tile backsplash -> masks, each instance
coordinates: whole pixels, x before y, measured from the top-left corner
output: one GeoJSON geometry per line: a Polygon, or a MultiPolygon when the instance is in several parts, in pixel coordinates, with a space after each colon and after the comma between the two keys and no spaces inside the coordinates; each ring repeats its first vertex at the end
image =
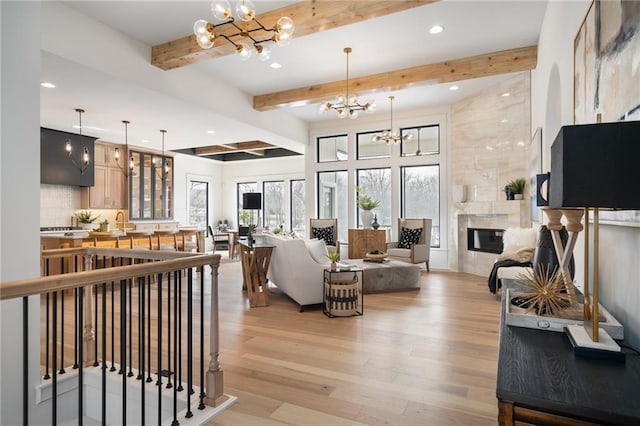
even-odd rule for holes
{"type": "Polygon", "coordinates": [[[55,226],[68,226],[72,225],[72,217],[77,211],[81,209],[81,188],[77,187],[62,185],[56,185],[40,184],[40,227],[55,226]]]}

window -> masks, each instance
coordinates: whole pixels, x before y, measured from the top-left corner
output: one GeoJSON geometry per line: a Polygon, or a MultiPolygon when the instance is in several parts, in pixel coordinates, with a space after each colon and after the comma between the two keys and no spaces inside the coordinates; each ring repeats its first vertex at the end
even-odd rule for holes
{"type": "Polygon", "coordinates": [[[173,158],[154,154],[132,151],[134,162],[134,167],[131,175],[129,192],[130,196],[129,202],[131,219],[169,219],[173,217],[173,158]]]}
{"type": "Polygon", "coordinates": [[[328,172],[319,172],[317,181],[318,183],[318,218],[338,218],[338,238],[344,241],[347,239],[348,219],[348,207],[347,203],[348,197],[347,185],[348,181],[348,175],[347,171],[332,171],[328,172]]]}
{"type": "MultiPolygon", "coordinates": [[[[374,169],[363,169],[357,170],[357,185],[366,190],[366,194],[374,200],[381,201],[379,206],[372,211],[377,217],[378,223],[383,227],[391,227],[391,168],[376,168],[374,169]]],[[[359,209],[356,209],[358,215],[356,223],[361,226],[359,214],[359,209]]]]}
{"type": "Polygon", "coordinates": [[[251,182],[247,183],[237,183],[237,199],[238,225],[245,225],[256,224],[255,212],[252,210],[243,210],[243,194],[249,192],[257,192],[258,188],[258,184],[255,182],[251,182]]]}
{"type": "Polygon", "coordinates": [[[272,229],[278,227],[284,226],[285,220],[285,186],[284,181],[263,182],[263,209],[264,213],[263,218],[263,226],[272,229]]]}
{"type": "Polygon", "coordinates": [[[297,235],[302,236],[306,236],[305,209],[305,180],[290,180],[291,206],[291,221],[290,226],[291,230],[296,232],[297,235]]]}
{"type": "Polygon", "coordinates": [[[415,166],[401,167],[401,190],[402,200],[401,217],[408,218],[432,218],[432,232],[431,247],[440,247],[440,165],[426,165],[424,166],[415,166]]]}
{"type": "Polygon", "coordinates": [[[209,186],[208,182],[189,180],[188,185],[188,223],[200,229],[208,229],[209,223],[209,186]]]}
{"type": "Polygon", "coordinates": [[[372,137],[381,131],[372,132],[358,133],[356,137],[357,141],[357,159],[384,158],[391,156],[391,145],[381,141],[375,142],[371,141],[372,137]]]}
{"type": "Polygon", "coordinates": [[[430,125],[428,126],[423,126],[401,129],[401,136],[408,134],[412,135],[410,140],[401,142],[401,156],[431,155],[440,153],[440,148],[439,125],[430,125]]]}
{"type": "Polygon", "coordinates": [[[336,136],[317,137],[317,147],[318,151],[317,154],[318,162],[323,162],[344,161],[348,160],[348,152],[347,141],[348,143],[347,135],[340,135],[336,136]]]}

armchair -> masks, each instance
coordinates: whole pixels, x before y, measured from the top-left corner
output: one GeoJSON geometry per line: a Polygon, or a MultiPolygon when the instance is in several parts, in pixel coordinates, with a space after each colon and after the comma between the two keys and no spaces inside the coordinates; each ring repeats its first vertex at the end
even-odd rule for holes
{"type": "Polygon", "coordinates": [[[338,233],[337,218],[323,219],[319,219],[311,218],[309,230],[310,234],[310,238],[324,239],[328,252],[335,251],[340,252],[340,244],[338,240],[338,233]]]}
{"type": "Polygon", "coordinates": [[[388,258],[415,264],[425,262],[427,271],[430,271],[429,266],[430,246],[431,238],[432,220],[428,218],[416,219],[408,219],[398,218],[398,241],[387,243],[387,254],[388,258]],[[413,242],[408,243],[409,248],[403,248],[403,244],[413,239],[413,242]],[[419,232],[411,230],[423,229],[419,232]]]}

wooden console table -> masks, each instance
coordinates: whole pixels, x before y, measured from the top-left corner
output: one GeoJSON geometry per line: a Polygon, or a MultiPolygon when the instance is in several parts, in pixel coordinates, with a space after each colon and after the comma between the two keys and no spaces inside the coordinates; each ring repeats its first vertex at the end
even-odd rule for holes
{"type": "Polygon", "coordinates": [[[364,258],[366,253],[375,250],[386,251],[387,234],[387,230],[380,229],[376,230],[372,229],[348,229],[348,255],[350,259],[360,259],[364,258]]]}
{"type": "Polygon", "coordinates": [[[251,307],[269,306],[269,302],[267,273],[271,256],[274,246],[270,245],[266,245],[254,244],[250,246],[242,240],[239,245],[241,262],[243,274],[243,289],[246,289],[251,307]]]}
{"type": "MultiPolygon", "coordinates": [[[[503,309],[501,322],[498,366],[497,393],[499,411],[498,420],[500,425],[530,424],[547,425],[588,425],[599,424],[640,425],[640,397],[638,391],[640,380],[640,355],[628,352],[625,363],[575,357],[570,342],[564,333],[506,326],[503,309]]],[[[503,299],[506,293],[503,289],[503,299]]]]}

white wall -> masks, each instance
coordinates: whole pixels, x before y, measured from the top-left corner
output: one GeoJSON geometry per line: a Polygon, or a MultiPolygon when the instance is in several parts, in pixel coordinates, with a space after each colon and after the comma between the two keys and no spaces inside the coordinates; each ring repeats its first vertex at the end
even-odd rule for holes
{"type": "MultiPolygon", "coordinates": [[[[541,127],[543,131],[543,170],[550,170],[550,147],[561,125],[573,124],[573,42],[591,2],[587,1],[550,1],[548,5],[538,46],[538,66],[532,73],[532,128],[541,127]]],[[[625,326],[625,337],[632,346],[640,349],[640,227],[601,225],[600,230],[600,263],[601,302],[625,326]]],[[[576,282],[581,286],[584,281],[584,247],[582,235],[574,252],[576,263],[576,282]]],[[[630,85],[638,82],[628,81],[630,85]]]]}
{"type": "MultiPolygon", "coordinates": [[[[40,2],[13,2],[1,1],[0,5],[1,79],[1,92],[0,199],[0,282],[37,277],[39,273],[39,195],[40,175],[39,158],[40,140],[39,124],[40,38],[37,30],[40,26],[40,2]],[[34,31],[25,31],[26,22],[34,31]]],[[[25,358],[22,353],[22,299],[0,302],[0,424],[7,425],[22,424],[22,375],[25,358]]],[[[38,417],[33,406],[35,398],[34,387],[39,381],[39,356],[40,352],[39,325],[40,312],[39,297],[31,297],[29,301],[29,382],[30,424],[42,424],[45,418],[38,417]]]]}

